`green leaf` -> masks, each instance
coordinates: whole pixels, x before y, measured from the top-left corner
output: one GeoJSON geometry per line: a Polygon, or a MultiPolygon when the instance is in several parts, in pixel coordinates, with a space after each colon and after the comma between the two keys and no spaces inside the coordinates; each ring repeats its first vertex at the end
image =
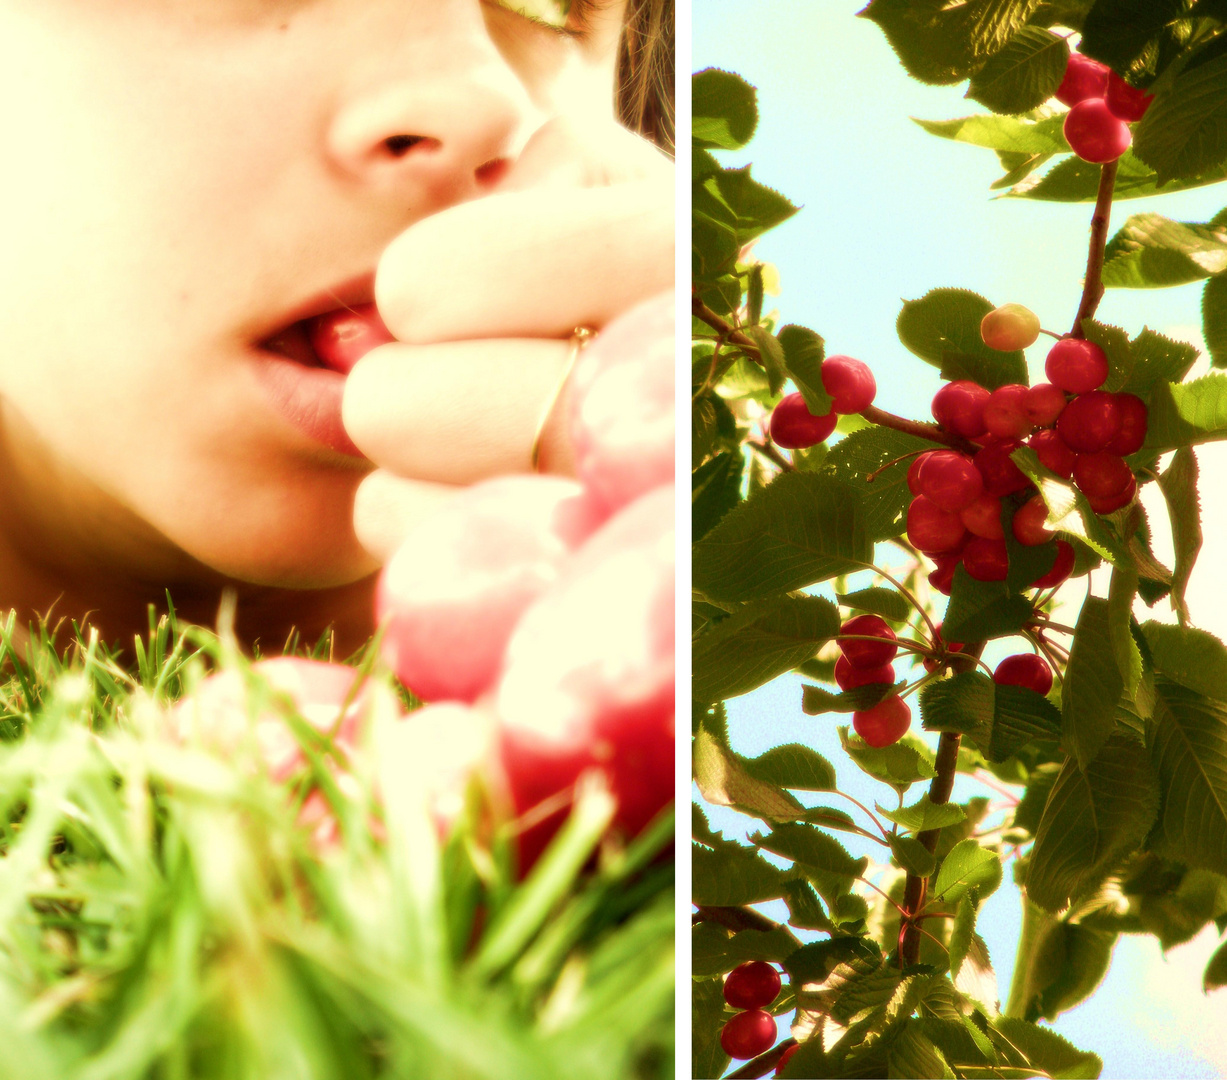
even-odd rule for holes
{"type": "Polygon", "coordinates": [[[942,828],[962,822],[966,816],[964,810],[959,805],[950,803],[933,804],[926,791],[915,804],[893,811],[878,806],[876,810],[889,820],[899,825],[907,832],[920,832],[942,828]]]}
{"type": "Polygon", "coordinates": [[[757,603],[736,612],[699,637],[693,644],[692,663],[692,695],[698,701],[717,701],[744,694],[766,683],[815,655],[821,645],[839,634],[840,621],[838,610],[830,601],[820,597],[786,595],[757,603]]]}
{"type": "Polygon", "coordinates": [[[987,743],[993,721],[994,703],[994,682],[980,671],[967,671],[931,682],[920,692],[920,704],[924,730],[968,734],[978,743],[987,743]]]}
{"type": "Polygon", "coordinates": [[[708,67],[692,76],[692,110],[691,133],[695,148],[740,149],[748,143],[754,134],[758,117],[755,88],[738,75],[708,67]]]}
{"type": "MultiPolygon", "coordinates": [[[[1041,177],[1030,177],[1008,193],[1009,197],[1025,198],[1041,201],[1092,203],[1096,200],[1101,169],[1099,165],[1088,163],[1075,155],[1061,160],[1041,177]]],[[[1142,162],[1129,150],[1118,161],[1117,177],[1113,193],[1114,202],[1152,196],[1161,192],[1154,170],[1142,162]]],[[[1169,181],[1161,189],[1164,194],[1218,183],[1227,178],[1227,162],[1189,178],[1169,181]]]]}
{"type": "Polygon", "coordinates": [[[1118,735],[1111,738],[1083,771],[1073,759],[1067,759],[1054,785],[1040,821],[1027,872],[1026,888],[1030,900],[1055,913],[1093,893],[1142,842],[1155,820],[1158,810],[1159,788],[1144,747],[1128,736],[1118,735]]]}
{"type": "Polygon", "coordinates": [[[1143,118],[1134,128],[1133,150],[1137,157],[1154,170],[1160,185],[1169,179],[1188,178],[1222,164],[1227,158],[1227,55],[1219,55],[1195,67],[1187,68],[1177,76],[1166,93],[1157,97],[1143,118]]]}
{"type": "Polygon", "coordinates": [[[1152,387],[1158,382],[1181,382],[1198,357],[1198,351],[1186,342],[1176,341],[1145,328],[1141,333],[1129,343],[1131,366],[1128,376],[1120,385],[1111,388],[1134,394],[1145,400],[1149,397],[1152,387]]]}
{"type": "Polygon", "coordinates": [[[848,594],[835,594],[838,605],[859,611],[873,613],[895,622],[905,622],[912,611],[909,603],[897,590],[880,587],[870,587],[848,594]]]}
{"type": "Polygon", "coordinates": [[[745,961],[759,960],[774,963],[781,963],[797,949],[797,940],[787,930],[780,928],[765,931],[753,929],[740,931],[730,937],[727,930],[714,922],[702,921],[692,929],[692,975],[698,979],[726,973],[745,961]]]}
{"type": "Polygon", "coordinates": [[[971,79],[966,96],[975,100],[997,113],[1018,114],[1030,111],[1051,98],[1062,80],[1069,57],[1069,47],[1063,38],[1039,27],[1024,27],[1002,50],[994,55],[971,79]]]}
{"type": "Polygon", "coordinates": [[[863,514],[868,535],[874,541],[889,539],[902,534],[906,527],[906,510],[913,497],[906,483],[907,472],[915,454],[936,448],[939,444],[888,428],[871,425],[847,435],[830,448],[823,469],[834,478],[848,483],[855,491],[863,493],[863,514]]]}
{"type": "MultiPolygon", "coordinates": [[[[961,1064],[966,1075],[977,1075],[969,1070],[992,1065],[997,1059],[991,1043],[970,1018],[962,1016],[952,1008],[953,1016],[943,1016],[923,1015],[920,1021],[922,1028],[929,1037],[941,1050],[948,1061],[954,1061],[961,1064]]],[[[1002,1070],[994,1069],[992,1075],[1008,1075],[1002,1070]]],[[[931,998],[924,1003],[929,1006],[931,998]]]]}
{"type": "Polygon", "coordinates": [[[1109,634],[1113,653],[1123,681],[1124,694],[1132,698],[1142,677],[1142,656],[1132,633],[1132,607],[1137,593],[1138,577],[1133,571],[1113,568],[1109,592],[1108,615],[1109,634]]]}
{"type": "Polygon", "coordinates": [[[762,317],[762,307],[764,296],[763,267],[762,263],[755,263],[750,269],[747,284],[747,299],[746,303],[747,313],[747,323],[755,325],[760,324],[762,317]]]}
{"type": "Polygon", "coordinates": [[[1133,368],[1133,359],[1128,336],[1122,329],[1090,319],[1083,319],[1082,328],[1087,339],[1104,350],[1109,363],[1109,373],[1103,388],[1113,391],[1118,390],[1126,381],[1133,368]]]}
{"type": "Polygon", "coordinates": [[[1031,1065],[1058,1080],[1097,1080],[1103,1068],[1102,1060],[1095,1054],[1079,1050],[1061,1036],[1050,1029],[1016,1018],[1001,1016],[993,1019],[993,1026],[1016,1048],[1024,1054],[1031,1065]]]}
{"type": "Polygon", "coordinates": [[[970,948],[975,927],[976,909],[969,895],[965,895],[958,900],[952,926],[949,947],[949,966],[952,979],[957,976],[970,948]]]}
{"type": "Polygon", "coordinates": [[[939,904],[944,906],[952,904],[974,887],[981,899],[991,894],[1001,882],[1002,868],[998,856],[993,852],[980,846],[975,839],[967,839],[956,844],[943,861],[934,881],[928,905],[939,904]]]}
{"type": "Polygon", "coordinates": [[[1189,6],[1185,0],[1098,0],[1087,13],[1082,29],[1081,51],[1119,72],[1128,71],[1154,44],[1154,40],[1179,20],[1187,18],[1189,6]]]}
{"type": "Polygon", "coordinates": [[[933,0],[873,0],[858,14],[877,23],[910,75],[926,83],[945,84],[958,82],[972,74],[990,57],[1005,47],[1039,5],[1040,0],[971,0],[953,7],[933,0]]]}
{"type": "Polygon", "coordinates": [[[866,970],[875,970],[881,962],[881,951],[871,942],[855,936],[833,938],[807,944],[798,949],[782,962],[794,985],[824,982],[840,964],[853,964],[866,970]]]}
{"type": "Polygon", "coordinates": [[[1153,764],[1160,783],[1163,801],[1158,828],[1158,851],[1173,859],[1221,873],[1227,873],[1227,704],[1206,698],[1159,675],[1156,679],[1156,701],[1149,739],[1153,764]]]}
{"type": "Polygon", "coordinates": [[[752,849],[732,845],[715,850],[699,845],[692,845],[692,899],[694,904],[701,906],[736,906],[776,899],[784,894],[784,883],[793,876],[778,869],[767,862],[752,849]]]}
{"type": "Polygon", "coordinates": [[[1107,601],[1092,596],[1085,599],[1077,624],[1062,690],[1062,720],[1067,749],[1072,751],[1080,767],[1085,770],[1115,730],[1115,709],[1123,690],[1124,683],[1113,654],[1107,601]]]}
{"type": "Polygon", "coordinates": [[[968,290],[938,287],[915,301],[905,301],[896,324],[899,339],[910,351],[940,369],[944,378],[968,378],[990,389],[1009,383],[1028,383],[1028,376],[1023,351],[1000,352],[989,348],[980,337],[980,322],[994,306],[986,298],[968,290]]]}
{"type": "Polygon", "coordinates": [[[1210,278],[1203,291],[1201,308],[1203,325],[1203,334],[1213,366],[1217,368],[1227,367],[1227,275],[1210,278]]]}
{"type": "Polygon", "coordinates": [[[913,1018],[905,1021],[897,1036],[892,1040],[888,1052],[888,1078],[902,1078],[906,1080],[944,1080],[955,1076],[938,1048],[925,1036],[923,1026],[919,1020],[913,1018]]]}
{"type": "Polygon", "coordinates": [[[872,684],[837,693],[832,693],[820,687],[808,684],[803,686],[802,711],[808,715],[819,715],[829,712],[848,713],[867,710],[886,698],[898,694],[906,685],[906,680],[896,684],[872,684]]]}
{"type": "MultiPolygon", "coordinates": [[[[1198,464],[1193,450],[1187,446],[1176,451],[1167,470],[1159,476],[1158,484],[1167,503],[1175,553],[1175,560],[1172,575],[1172,606],[1182,624],[1187,623],[1189,618],[1185,598],[1185,592],[1202,543],[1202,537],[1198,483],[1198,464]]],[[[1219,693],[1219,698],[1227,698],[1227,693],[1219,693]]]]}
{"type": "Polygon", "coordinates": [[[921,877],[927,877],[932,874],[936,866],[936,859],[933,853],[916,839],[892,833],[887,839],[896,862],[909,873],[921,877]]]}
{"type": "Polygon", "coordinates": [[[747,326],[744,331],[757,346],[760,360],[767,375],[769,389],[772,396],[779,395],[787,378],[784,362],[784,351],[782,345],[768,330],[761,326],[747,326]]]}
{"type": "Polygon", "coordinates": [[[1181,385],[1161,381],[1154,386],[1150,400],[1146,446],[1165,450],[1227,438],[1227,375],[1212,373],[1181,385]]]}
{"type": "Polygon", "coordinates": [[[1136,860],[1130,875],[1122,882],[1122,890],[1129,898],[1141,929],[1154,935],[1164,950],[1191,940],[1206,927],[1211,920],[1222,918],[1227,912],[1227,878],[1203,869],[1187,869],[1176,864],[1162,862],[1152,855],[1136,860]]]}
{"type": "Polygon", "coordinates": [[[1003,762],[1031,743],[1036,741],[1056,743],[1062,734],[1061,713],[1046,697],[1028,688],[1005,685],[995,685],[992,730],[986,755],[991,762],[1003,762]]]}
{"type": "Polygon", "coordinates": [[[798,744],[785,744],[770,749],[759,757],[741,759],[743,766],[748,773],[755,778],[787,789],[815,791],[831,791],[836,789],[836,779],[835,770],[823,756],[806,746],[798,744]]]}
{"type": "Polygon", "coordinates": [[[990,190],[997,190],[1014,186],[1046,163],[1053,155],[1045,154],[1015,154],[1008,151],[998,151],[998,157],[1007,172],[1001,177],[990,185],[990,190]]]}
{"type": "Polygon", "coordinates": [[[1102,279],[1106,287],[1137,288],[1166,287],[1203,279],[1227,270],[1227,227],[1175,222],[1154,212],[1131,216],[1106,246],[1102,279]]]}
{"type": "Polygon", "coordinates": [[[726,1070],[731,1060],[721,1047],[720,1036],[724,1021],[725,1011],[722,979],[696,979],[691,987],[692,1027],[692,1068],[694,1077],[720,1077],[726,1070]]]}
{"type": "Polygon", "coordinates": [[[692,500],[691,515],[692,535],[695,540],[700,539],[742,500],[740,496],[745,456],[739,452],[725,452],[715,456],[700,466],[692,475],[692,500]]]}
{"type": "Polygon", "coordinates": [[[1029,1019],[1042,1017],[1050,1020],[1088,998],[1100,984],[1107,972],[1117,937],[1115,932],[1075,923],[1058,921],[1040,944],[1036,965],[1050,974],[1028,1015],[1029,1019]]]}
{"type": "Polygon", "coordinates": [[[1004,152],[1030,156],[1068,153],[1070,149],[1062,131],[1064,116],[1052,117],[1039,121],[1008,117],[979,115],[956,119],[940,121],[915,120],[926,132],[939,137],[1004,152]]]}
{"type": "Polygon", "coordinates": [[[822,930],[831,933],[834,929],[834,925],[827,916],[814,889],[807,881],[795,880],[786,883],[784,900],[789,910],[789,924],[800,929],[822,930]]]}
{"type": "Polygon", "coordinates": [[[1217,637],[1205,631],[1190,627],[1181,627],[1149,621],[1141,626],[1155,669],[1172,681],[1205,696],[1227,702],[1227,649],[1217,637]]]}
{"type": "Polygon", "coordinates": [[[763,849],[788,859],[806,868],[842,878],[854,879],[864,873],[868,860],[852,858],[841,844],[831,836],[808,824],[791,823],[774,826],[769,834],[755,833],[750,840],[763,849]]]}
{"type": "Polygon", "coordinates": [[[722,739],[705,724],[695,736],[692,750],[695,781],[705,800],[714,805],[731,806],[767,820],[793,820],[803,812],[801,804],[778,785],[759,778],[747,770],[741,757],[729,749],[722,739]]]}
{"type": "Polygon", "coordinates": [[[869,775],[890,785],[902,794],[913,782],[930,779],[936,775],[932,757],[904,740],[884,748],[871,748],[857,736],[850,736],[847,727],[839,727],[839,733],[843,749],[860,769],[869,775]]]}
{"type": "Polygon", "coordinates": [[[866,533],[858,492],[832,478],[807,473],[783,474],[735,508],[693,548],[693,585],[713,599],[733,601],[750,600],[792,590],[859,568],[872,560],[872,543],[866,533]]]}
{"type": "Polygon", "coordinates": [[[1227,942],[1219,947],[1211,957],[1204,972],[1203,981],[1203,989],[1206,994],[1227,984],[1227,942]]]}
{"type": "Polygon", "coordinates": [[[783,351],[783,367],[802,395],[811,413],[817,416],[829,413],[832,407],[832,401],[824,386],[821,376],[821,366],[825,356],[823,339],[814,331],[802,326],[789,324],[781,328],[777,336],[783,351]]]}
{"type": "Polygon", "coordinates": [[[1033,609],[1029,599],[1010,590],[1004,582],[981,582],[971,578],[961,564],[956,568],[942,629],[955,641],[972,641],[1011,636],[1018,632],[1032,616],[1033,609]]]}

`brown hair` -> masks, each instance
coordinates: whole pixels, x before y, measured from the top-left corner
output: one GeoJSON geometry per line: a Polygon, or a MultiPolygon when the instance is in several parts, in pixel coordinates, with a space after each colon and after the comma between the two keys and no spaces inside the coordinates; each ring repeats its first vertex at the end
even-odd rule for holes
{"type": "Polygon", "coordinates": [[[649,138],[671,155],[675,144],[674,67],[675,32],[674,27],[674,0],[631,0],[619,50],[617,105],[619,119],[627,126],[649,138]]]}

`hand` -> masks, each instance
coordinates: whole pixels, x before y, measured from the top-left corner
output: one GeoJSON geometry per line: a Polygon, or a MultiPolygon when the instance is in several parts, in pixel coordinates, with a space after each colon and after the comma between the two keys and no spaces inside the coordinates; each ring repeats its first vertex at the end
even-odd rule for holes
{"type": "MultiPolygon", "coordinates": [[[[381,315],[398,341],[374,350],[359,362],[347,380],[343,419],[353,440],[378,467],[360,486],[354,522],[361,542],[381,558],[388,557],[411,526],[460,486],[503,473],[529,471],[532,442],[567,362],[573,328],[583,325],[599,328],[638,301],[670,287],[673,281],[673,166],[647,142],[611,124],[606,132],[583,134],[561,120],[545,125],[534,137],[494,195],[455,207],[415,224],[388,247],[377,269],[376,298],[381,315]]],[[[569,472],[565,390],[544,427],[539,464],[542,471],[569,472]]]]}

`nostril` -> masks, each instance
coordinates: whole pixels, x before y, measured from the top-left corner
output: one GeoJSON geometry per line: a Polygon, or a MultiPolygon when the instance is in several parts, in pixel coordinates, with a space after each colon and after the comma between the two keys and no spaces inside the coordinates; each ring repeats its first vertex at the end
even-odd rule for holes
{"type": "Polygon", "coordinates": [[[511,162],[508,157],[501,157],[485,162],[475,170],[474,176],[480,186],[491,186],[499,182],[510,168],[511,162]]]}
{"type": "Polygon", "coordinates": [[[430,148],[438,147],[438,140],[429,137],[413,135],[398,134],[386,138],[383,142],[384,147],[392,157],[402,157],[416,147],[425,145],[430,148]]]}

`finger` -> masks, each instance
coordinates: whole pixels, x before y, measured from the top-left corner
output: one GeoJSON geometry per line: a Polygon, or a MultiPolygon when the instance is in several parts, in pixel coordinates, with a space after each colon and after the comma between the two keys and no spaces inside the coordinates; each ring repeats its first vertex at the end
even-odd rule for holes
{"type": "Polygon", "coordinates": [[[672,181],[647,180],[591,189],[538,189],[494,195],[429,216],[405,232],[385,251],[377,269],[375,290],[378,309],[392,333],[401,341],[420,344],[485,337],[562,337],[581,324],[598,328],[639,301],[673,286],[674,201],[672,181]]]}
{"type": "Polygon", "coordinates": [[[468,484],[491,476],[530,470],[533,441],[546,409],[551,410],[538,467],[548,471],[569,472],[570,451],[565,432],[565,402],[555,400],[572,348],[569,341],[522,339],[494,339],[415,346],[397,342],[377,348],[360,360],[347,378],[342,413],[346,431],[364,454],[382,468],[398,475],[440,484],[468,484]]]}
{"type": "Polygon", "coordinates": [[[673,165],[669,158],[651,143],[611,120],[606,124],[594,125],[586,118],[582,121],[561,115],[551,120],[534,133],[499,187],[502,192],[523,190],[536,187],[599,187],[654,178],[673,185],[673,165]]]}
{"type": "Polygon", "coordinates": [[[355,496],[354,525],[358,540],[366,550],[381,562],[386,562],[401,544],[411,529],[430,516],[444,503],[454,497],[460,489],[454,486],[413,480],[395,475],[378,468],[362,481],[355,496]]]}

